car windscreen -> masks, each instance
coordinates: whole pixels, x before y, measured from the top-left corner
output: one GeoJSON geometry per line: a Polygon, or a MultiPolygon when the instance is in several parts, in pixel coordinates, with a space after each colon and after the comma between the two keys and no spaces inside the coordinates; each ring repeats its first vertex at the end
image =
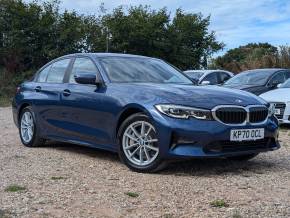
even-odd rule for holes
{"type": "Polygon", "coordinates": [[[267,82],[269,78],[273,73],[272,71],[246,71],[244,72],[239,74],[228,80],[225,84],[226,85],[263,85],[267,82]]]}
{"type": "Polygon", "coordinates": [[[186,75],[195,80],[199,80],[204,74],[203,72],[186,72],[185,71],[186,75]]]}
{"type": "Polygon", "coordinates": [[[111,82],[120,82],[129,83],[133,82],[156,83],[163,83],[186,84],[193,84],[189,79],[176,69],[170,65],[161,60],[148,58],[123,57],[104,57],[99,59],[109,78],[111,82]]]}
{"type": "Polygon", "coordinates": [[[290,79],[289,79],[283,83],[280,87],[281,88],[290,88],[290,79]]]}

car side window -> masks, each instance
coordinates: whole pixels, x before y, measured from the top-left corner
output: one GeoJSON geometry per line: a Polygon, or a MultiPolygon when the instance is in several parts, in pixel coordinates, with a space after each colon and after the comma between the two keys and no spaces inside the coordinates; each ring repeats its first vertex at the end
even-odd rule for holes
{"type": "Polygon", "coordinates": [[[47,77],[49,70],[50,72],[51,65],[50,65],[46,67],[40,72],[39,73],[37,78],[37,82],[46,82],[47,77]]]}
{"type": "Polygon", "coordinates": [[[205,81],[209,81],[209,84],[212,85],[219,83],[218,82],[218,80],[217,73],[210,73],[209,75],[205,76],[203,80],[201,82],[205,81]]]}
{"type": "Polygon", "coordinates": [[[70,62],[70,59],[68,58],[56,62],[52,64],[51,68],[48,74],[46,82],[51,83],[62,83],[63,81],[64,76],[68,66],[70,62]]]}
{"type": "Polygon", "coordinates": [[[286,71],[285,74],[285,78],[286,80],[290,78],[290,71],[286,71]]]}
{"type": "Polygon", "coordinates": [[[74,77],[76,74],[87,73],[97,74],[97,69],[94,63],[88,58],[76,58],[74,63],[73,66],[71,74],[70,73],[69,83],[76,83],[74,77]]]}
{"type": "Polygon", "coordinates": [[[277,74],[273,76],[269,83],[271,85],[277,85],[284,82],[285,80],[285,76],[284,72],[281,72],[277,73],[277,74]]]}
{"type": "Polygon", "coordinates": [[[232,77],[228,74],[223,72],[219,72],[220,78],[220,82],[223,83],[230,79],[232,77]]]}

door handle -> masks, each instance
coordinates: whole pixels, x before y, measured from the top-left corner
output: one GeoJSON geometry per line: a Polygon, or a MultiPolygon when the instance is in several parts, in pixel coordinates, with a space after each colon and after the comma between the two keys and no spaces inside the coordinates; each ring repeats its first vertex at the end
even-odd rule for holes
{"type": "Polygon", "coordinates": [[[35,91],[38,92],[42,91],[41,90],[41,88],[42,87],[39,86],[35,87],[35,91]]]}
{"type": "Polygon", "coordinates": [[[66,89],[64,90],[63,91],[63,96],[69,96],[71,94],[70,90],[66,89]]]}

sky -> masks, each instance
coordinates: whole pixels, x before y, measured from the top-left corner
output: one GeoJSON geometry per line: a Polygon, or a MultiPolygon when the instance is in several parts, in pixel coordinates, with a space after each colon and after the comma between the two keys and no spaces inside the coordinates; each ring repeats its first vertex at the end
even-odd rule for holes
{"type": "Polygon", "coordinates": [[[61,7],[63,9],[74,10],[82,14],[91,14],[98,13],[98,8],[101,3],[104,3],[105,8],[109,10],[109,11],[120,5],[126,6],[143,4],[144,5],[150,5],[152,9],[157,9],[165,7],[173,14],[177,8],[181,8],[186,12],[193,13],[197,13],[201,12],[205,16],[211,15],[211,23],[209,29],[216,32],[217,39],[225,43],[226,45],[224,51],[252,42],[267,42],[276,46],[290,44],[290,0],[180,0],[176,1],[172,0],[62,0],[61,7]]]}

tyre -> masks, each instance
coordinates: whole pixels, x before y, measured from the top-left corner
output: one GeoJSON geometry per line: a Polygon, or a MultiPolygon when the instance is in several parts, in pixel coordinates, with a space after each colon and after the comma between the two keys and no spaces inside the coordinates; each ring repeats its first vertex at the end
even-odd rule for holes
{"type": "Polygon", "coordinates": [[[246,155],[234,156],[226,158],[229,160],[236,161],[247,161],[251,159],[252,159],[258,155],[259,154],[248,154],[246,155]]]}
{"type": "Polygon", "coordinates": [[[45,140],[39,137],[39,132],[35,119],[35,115],[31,107],[29,106],[25,108],[20,112],[19,121],[19,133],[22,144],[28,147],[35,147],[42,146],[45,142],[45,140]]]}
{"type": "Polygon", "coordinates": [[[152,122],[148,116],[142,113],[137,113],[127,118],[121,125],[119,129],[118,135],[119,145],[119,154],[120,158],[124,163],[128,167],[132,170],[137,172],[148,173],[156,172],[162,169],[166,166],[166,162],[160,157],[160,148],[158,142],[156,130],[152,122]]]}

